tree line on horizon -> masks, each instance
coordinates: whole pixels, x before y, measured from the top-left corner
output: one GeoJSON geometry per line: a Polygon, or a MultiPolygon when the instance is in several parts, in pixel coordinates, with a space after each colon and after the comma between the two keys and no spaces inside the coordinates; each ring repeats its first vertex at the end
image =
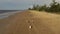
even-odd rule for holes
{"type": "Polygon", "coordinates": [[[38,5],[33,5],[33,8],[27,8],[30,10],[36,10],[41,11],[52,12],[60,12],[60,3],[59,3],[54,0],[52,0],[52,2],[49,6],[45,5],[42,6],[38,5]]]}

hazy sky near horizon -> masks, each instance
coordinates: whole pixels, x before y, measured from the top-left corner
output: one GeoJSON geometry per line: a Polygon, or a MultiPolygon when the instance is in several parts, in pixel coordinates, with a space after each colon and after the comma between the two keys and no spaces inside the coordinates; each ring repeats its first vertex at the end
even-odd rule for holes
{"type": "MultiPolygon", "coordinates": [[[[34,4],[39,4],[40,5],[47,4],[47,5],[51,3],[53,1],[49,0],[0,0],[0,10],[21,10],[26,9],[30,7],[34,4]]],[[[58,2],[60,2],[60,0],[55,0],[58,2]]]]}

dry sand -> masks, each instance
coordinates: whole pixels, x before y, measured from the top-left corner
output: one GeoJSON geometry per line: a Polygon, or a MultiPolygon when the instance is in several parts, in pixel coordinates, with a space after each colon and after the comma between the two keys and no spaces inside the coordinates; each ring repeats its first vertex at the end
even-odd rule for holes
{"type": "Polygon", "coordinates": [[[7,17],[9,18],[1,19],[0,22],[0,34],[60,34],[60,15],[48,13],[44,12],[33,11],[29,10],[31,11],[28,11],[17,13],[14,15],[7,17]]]}

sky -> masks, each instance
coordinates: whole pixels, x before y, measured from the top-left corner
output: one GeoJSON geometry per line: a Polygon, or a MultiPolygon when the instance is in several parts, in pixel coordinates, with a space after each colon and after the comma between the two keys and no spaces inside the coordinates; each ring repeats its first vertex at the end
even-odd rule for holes
{"type": "MultiPolygon", "coordinates": [[[[32,6],[34,5],[32,4],[37,4],[42,5],[47,4],[48,5],[53,1],[49,0],[0,0],[0,10],[23,10],[28,8],[32,6]]],[[[58,2],[60,2],[60,0],[55,0],[58,2]]]]}

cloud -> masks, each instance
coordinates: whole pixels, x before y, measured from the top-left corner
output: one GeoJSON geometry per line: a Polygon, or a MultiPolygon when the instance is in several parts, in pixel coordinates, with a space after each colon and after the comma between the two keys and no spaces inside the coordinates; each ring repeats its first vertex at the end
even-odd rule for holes
{"type": "Polygon", "coordinates": [[[60,0],[56,0],[56,1],[60,3],[60,0]]]}
{"type": "MultiPolygon", "coordinates": [[[[38,4],[43,5],[44,4],[48,4],[52,2],[51,0],[0,0],[0,9],[4,9],[2,10],[7,9],[5,10],[10,9],[10,10],[13,9],[18,9],[16,10],[21,9],[25,9],[33,5],[34,4],[38,4]]],[[[58,1],[60,0],[55,0],[58,1]]]]}

